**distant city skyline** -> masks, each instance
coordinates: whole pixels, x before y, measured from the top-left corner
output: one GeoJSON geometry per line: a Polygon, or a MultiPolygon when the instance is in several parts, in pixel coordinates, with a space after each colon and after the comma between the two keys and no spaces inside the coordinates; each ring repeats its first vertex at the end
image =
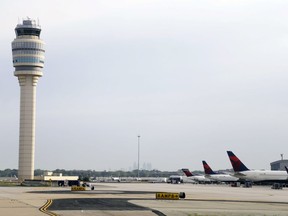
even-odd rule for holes
{"type": "MultiPolygon", "coordinates": [[[[152,163],[148,162],[143,162],[141,166],[140,164],[140,169],[143,170],[153,170],[154,168],[152,167],[152,163]]],[[[138,163],[134,162],[132,167],[128,167],[130,168],[128,170],[130,171],[139,169],[138,168],[137,164],[138,163]]]]}
{"type": "Polygon", "coordinates": [[[203,170],[202,160],[206,160],[215,170],[232,168],[225,151],[232,150],[250,169],[270,169],[270,162],[278,160],[284,155],[284,159],[288,158],[287,146],[288,140],[288,102],[286,98],[288,91],[287,81],[288,77],[288,1],[248,0],[239,1],[217,0],[192,1],[180,0],[117,0],[49,1],[45,0],[13,1],[1,0],[0,16],[2,20],[0,40],[0,61],[1,65],[0,96],[1,103],[0,110],[0,143],[3,154],[0,159],[0,169],[18,168],[19,106],[19,86],[16,85],[11,57],[11,42],[15,36],[15,24],[28,16],[39,21],[42,29],[41,38],[45,43],[45,68],[37,86],[37,101],[35,153],[35,169],[53,170],[57,168],[68,169],[117,170],[131,167],[137,159],[137,136],[141,133],[141,144],[140,165],[147,161],[159,170],[174,171],[184,167],[194,170],[203,170]]]}

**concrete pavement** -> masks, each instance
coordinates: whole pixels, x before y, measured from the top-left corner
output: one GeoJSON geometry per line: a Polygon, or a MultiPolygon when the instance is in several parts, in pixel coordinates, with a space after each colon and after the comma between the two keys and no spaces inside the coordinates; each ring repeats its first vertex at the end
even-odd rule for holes
{"type": "Polygon", "coordinates": [[[281,190],[273,190],[267,186],[254,186],[251,188],[233,188],[228,185],[205,185],[183,184],[176,185],[166,184],[138,183],[96,183],[94,191],[90,190],[84,191],[71,191],[70,188],[46,187],[0,187],[0,215],[27,216],[46,215],[39,210],[51,198],[51,203],[46,210],[60,216],[97,215],[121,216],[138,215],[148,216],[157,215],[163,216],[214,215],[232,215],[236,216],[245,215],[288,215],[288,187],[281,190]],[[182,200],[155,200],[155,192],[185,192],[186,198],[182,200]]]}

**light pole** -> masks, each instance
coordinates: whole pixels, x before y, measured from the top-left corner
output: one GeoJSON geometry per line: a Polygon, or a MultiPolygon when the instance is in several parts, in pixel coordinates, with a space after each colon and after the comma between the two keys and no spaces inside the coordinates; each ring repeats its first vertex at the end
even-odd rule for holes
{"type": "Polygon", "coordinates": [[[139,169],[140,155],[140,135],[138,135],[138,176],[137,174],[138,178],[139,180],[139,169]]]}

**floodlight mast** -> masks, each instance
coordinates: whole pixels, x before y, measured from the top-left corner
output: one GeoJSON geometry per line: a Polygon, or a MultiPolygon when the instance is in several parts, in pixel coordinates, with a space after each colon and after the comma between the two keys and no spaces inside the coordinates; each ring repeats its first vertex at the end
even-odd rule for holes
{"type": "Polygon", "coordinates": [[[138,135],[138,169],[137,176],[139,180],[140,174],[140,172],[139,174],[140,170],[139,166],[140,164],[140,135],[138,135]]]}

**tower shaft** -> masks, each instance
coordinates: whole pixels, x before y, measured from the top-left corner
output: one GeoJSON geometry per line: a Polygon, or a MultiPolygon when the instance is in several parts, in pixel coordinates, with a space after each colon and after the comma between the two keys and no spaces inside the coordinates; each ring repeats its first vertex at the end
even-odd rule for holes
{"type": "Polygon", "coordinates": [[[36,87],[38,79],[38,76],[27,75],[25,76],[18,76],[19,83],[20,87],[20,120],[19,143],[19,166],[18,175],[22,180],[27,179],[34,179],[34,165],[35,143],[35,131],[36,97],[36,87]]]}

